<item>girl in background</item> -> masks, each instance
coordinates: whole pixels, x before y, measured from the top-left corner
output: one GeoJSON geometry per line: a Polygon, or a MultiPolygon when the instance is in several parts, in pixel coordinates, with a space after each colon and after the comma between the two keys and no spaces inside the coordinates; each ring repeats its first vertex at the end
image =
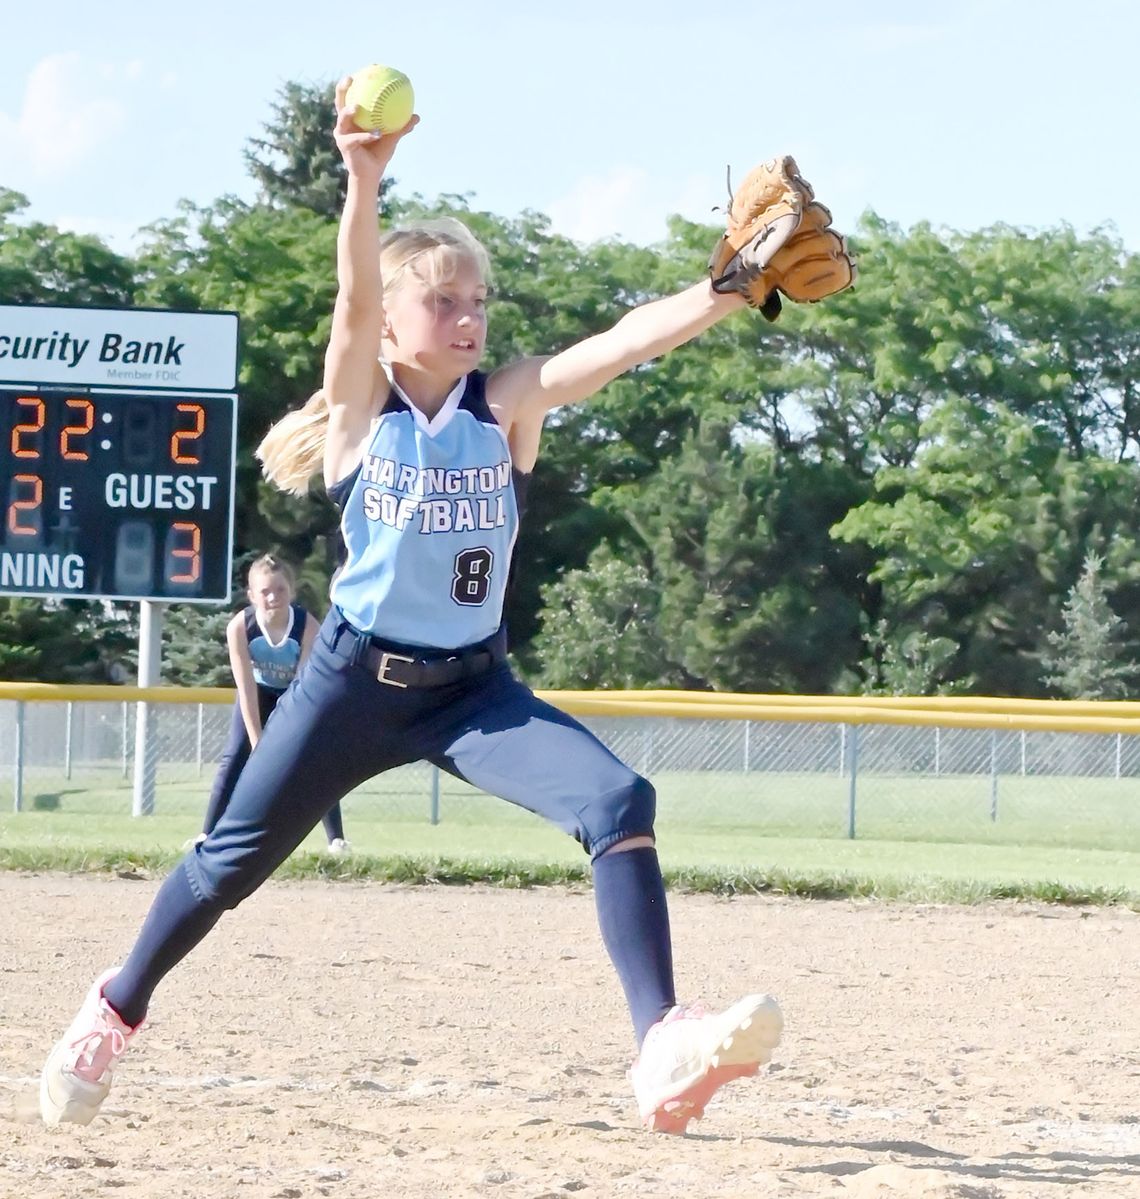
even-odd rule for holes
{"type": "MultiPolygon", "coordinates": [[[[220,758],[201,833],[194,844],[204,842],[226,810],[237,781],[274,708],[310,654],[319,626],[317,620],[294,601],[295,579],[291,567],[281,559],[266,553],[253,562],[247,574],[247,606],[229,621],[226,632],[230,663],[237,690],[228,740],[220,758]]],[[[342,856],[350,849],[345,837],[339,802],[321,817],[330,853],[342,856]]]]}

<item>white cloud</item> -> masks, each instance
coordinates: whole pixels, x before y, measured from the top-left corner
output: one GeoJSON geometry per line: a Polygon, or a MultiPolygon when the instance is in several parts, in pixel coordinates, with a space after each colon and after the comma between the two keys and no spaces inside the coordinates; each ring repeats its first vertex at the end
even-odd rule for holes
{"type": "Polygon", "coordinates": [[[555,231],[581,242],[617,237],[639,244],[658,242],[666,235],[666,217],[677,213],[691,220],[717,223],[718,219],[712,212],[713,205],[725,203],[724,184],[703,176],[692,175],[666,181],[654,178],[644,168],[621,164],[605,174],[581,177],[568,193],[550,202],[545,208],[555,231]]]}
{"type": "Polygon", "coordinates": [[[78,53],[51,55],[40,60],[30,71],[20,110],[13,116],[0,111],[0,150],[7,159],[25,163],[38,176],[58,176],[67,174],[112,140],[124,124],[127,110],[123,103],[105,94],[107,85],[116,83],[122,74],[116,68],[85,61],[78,53]]]}

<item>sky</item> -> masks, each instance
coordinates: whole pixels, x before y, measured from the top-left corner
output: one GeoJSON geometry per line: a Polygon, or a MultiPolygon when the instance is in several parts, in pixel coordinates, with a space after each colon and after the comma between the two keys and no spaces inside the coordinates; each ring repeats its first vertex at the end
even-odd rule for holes
{"type": "Polygon", "coordinates": [[[98,235],[128,253],[141,226],[175,215],[180,199],[206,206],[225,194],[255,198],[242,151],[264,128],[285,83],[323,84],[374,61],[398,67],[412,78],[422,123],[401,145],[390,169],[401,195],[468,194],[470,205],[508,218],[528,209],[548,214],[556,230],[583,242],[614,236],[648,245],[664,236],[669,213],[715,223],[726,198],[726,167],[737,181],[758,161],[790,152],[844,232],[868,209],[906,229],[920,221],[963,232],[1002,222],[1031,232],[1067,222],[1083,234],[1107,223],[1130,251],[1140,252],[1140,65],[1140,5],[1133,0],[964,0],[944,3],[819,0],[808,6],[713,0],[576,0],[568,5],[516,0],[427,0],[329,5],[313,0],[202,0],[183,6],[126,0],[23,0],[0,15],[0,184],[28,197],[27,218],[98,235]]]}

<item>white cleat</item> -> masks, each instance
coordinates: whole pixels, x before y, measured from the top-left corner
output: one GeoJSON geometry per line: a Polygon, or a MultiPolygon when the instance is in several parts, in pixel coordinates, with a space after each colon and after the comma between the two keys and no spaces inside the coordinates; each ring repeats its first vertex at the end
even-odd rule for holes
{"type": "Polygon", "coordinates": [[[783,1019],[776,1001],[767,995],[749,995],[719,1014],[708,1014],[698,1007],[674,1007],[647,1035],[638,1058],[630,1072],[642,1122],[651,1130],[677,1134],[684,1133],[690,1120],[701,1118],[708,1100],[725,1082],[757,1073],[759,1066],[768,1062],[781,1037],[783,1019]]]}
{"type": "Polygon", "coordinates": [[[40,1107],[42,1120],[49,1125],[64,1123],[90,1124],[110,1089],[114,1066],[141,1025],[133,1029],[126,1025],[103,997],[102,987],[119,972],[116,967],[104,973],[91,988],[75,1020],[51,1052],[41,1074],[40,1085],[40,1107]]]}

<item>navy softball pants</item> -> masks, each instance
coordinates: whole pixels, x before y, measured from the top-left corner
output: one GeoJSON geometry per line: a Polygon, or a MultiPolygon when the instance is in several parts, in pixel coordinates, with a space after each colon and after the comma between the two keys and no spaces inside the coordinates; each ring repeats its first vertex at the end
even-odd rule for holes
{"type": "Polygon", "coordinates": [[[185,858],[184,868],[198,902],[220,910],[236,906],[266,880],[338,800],[370,777],[397,766],[424,759],[488,792],[545,817],[577,839],[593,858],[628,837],[652,834],[656,800],[652,786],[626,766],[576,720],[539,699],[502,663],[475,677],[437,688],[401,688],[388,685],[354,660],[358,634],[334,610],[323,624],[308,660],[283,697],[238,780],[226,811],[207,839],[185,858]]]}
{"type": "Polygon", "coordinates": [[[356,661],[367,642],[332,614],[324,623],[308,661],[281,700],[238,779],[228,807],[206,840],[192,850],[161,886],[134,947],[118,975],[105,985],[103,995],[129,1025],[142,1021],[157,983],[205,937],[226,909],[233,908],[263,883],[333,805],[359,783],[386,769],[425,759],[489,792],[543,816],[574,836],[593,858],[594,887],[601,933],[626,995],[638,1043],[675,1002],[671,944],[665,890],[655,850],[645,846],[607,855],[606,850],[629,838],[652,835],[656,801],[652,785],[625,766],[575,719],[539,700],[502,664],[456,683],[432,688],[392,687],[356,661]]]}

